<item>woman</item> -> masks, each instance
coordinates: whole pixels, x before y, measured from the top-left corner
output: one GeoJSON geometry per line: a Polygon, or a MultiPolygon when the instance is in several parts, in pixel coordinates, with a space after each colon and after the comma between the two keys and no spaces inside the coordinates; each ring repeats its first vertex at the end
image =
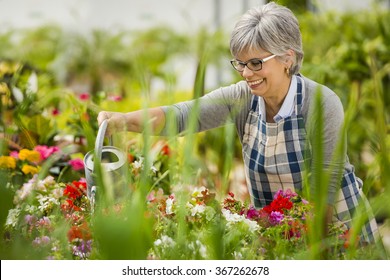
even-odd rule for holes
{"type": "MultiPolygon", "coordinates": [[[[316,160],[315,156],[311,156],[311,147],[315,144],[310,136],[316,134],[315,93],[320,92],[321,107],[324,115],[323,140],[324,153],[323,158],[323,167],[332,171],[328,191],[327,224],[332,222],[341,222],[349,228],[353,212],[360,202],[368,204],[363,194],[361,180],[355,176],[353,167],[349,162],[346,154],[337,162],[331,160],[337,145],[344,118],[343,107],[337,95],[329,89],[299,74],[303,58],[302,41],[297,19],[289,9],[271,2],[261,7],[249,10],[237,23],[232,33],[230,44],[230,49],[234,59],[230,62],[243,78],[241,82],[215,90],[199,99],[198,132],[222,126],[230,119],[234,122],[241,142],[247,182],[253,204],[257,207],[263,207],[271,202],[276,191],[280,189],[290,189],[300,193],[302,189],[305,160],[313,165],[316,160]]],[[[166,133],[166,114],[170,111],[174,112],[177,122],[178,133],[185,131],[190,113],[196,101],[187,101],[170,106],[154,108],[147,110],[154,132],[158,134],[166,133]]],[[[99,125],[104,119],[108,119],[109,133],[120,130],[142,132],[144,111],[137,111],[128,113],[100,112],[98,118],[99,125]]],[[[361,242],[373,242],[377,233],[376,220],[372,217],[362,230],[361,242]]]]}

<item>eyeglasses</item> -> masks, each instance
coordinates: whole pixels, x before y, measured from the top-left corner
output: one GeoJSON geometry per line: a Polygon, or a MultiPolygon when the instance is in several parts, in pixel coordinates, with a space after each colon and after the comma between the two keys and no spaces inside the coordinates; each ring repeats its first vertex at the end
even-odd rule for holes
{"type": "Polygon", "coordinates": [[[262,59],[258,59],[258,58],[251,59],[246,62],[242,62],[234,59],[230,61],[235,70],[240,71],[238,72],[243,72],[245,68],[245,65],[249,69],[253,71],[258,71],[262,69],[262,65],[267,61],[275,57],[276,55],[274,54],[272,55],[262,59]]]}

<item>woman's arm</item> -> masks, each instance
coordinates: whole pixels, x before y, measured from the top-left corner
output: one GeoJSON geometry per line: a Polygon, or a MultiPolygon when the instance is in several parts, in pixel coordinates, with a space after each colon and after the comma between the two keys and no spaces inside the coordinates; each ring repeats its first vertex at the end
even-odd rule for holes
{"type": "Polygon", "coordinates": [[[150,125],[153,134],[159,134],[165,125],[165,114],[161,107],[152,108],[125,113],[104,111],[99,112],[97,120],[98,120],[99,127],[103,120],[107,119],[108,123],[106,135],[110,135],[118,132],[124,131],[137,132],[141,132],[145,129],[146,125],[150,125]]]}

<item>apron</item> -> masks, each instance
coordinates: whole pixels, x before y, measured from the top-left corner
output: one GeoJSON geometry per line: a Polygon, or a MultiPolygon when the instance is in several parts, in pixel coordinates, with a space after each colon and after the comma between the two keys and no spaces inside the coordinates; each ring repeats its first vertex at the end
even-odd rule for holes
{"type": "MultiPolygon", "coordinates": [[[[242,148],[246,177],[249,191],[253,203],[256,208],[260,208],[270,204],[278,190],[285,190],[289,189],[300,194],[303,186],[303,172],[305,168],[305,161],[310,159],[310,151],[308,151],[305,122],[301,112],[303,96],[303,79],[297,75],[297,91],[294,101],[294,110],[291,116],[279,120],[275,123],[267,123],[259,111],[259,97],[253,95],[250,109],[245,126],[242,148]]],[[[341,189],[335,203],[334,222],[341,222],[349,229],[351,225],[352,216],[360,201],[369,209],[368,202],[363,193],[362,188],[353,172],[344,171],[341,189]]],[[[375,219],[372,214],[363,228],[360,241],[373,242],[378,231],[375,219]]]]}

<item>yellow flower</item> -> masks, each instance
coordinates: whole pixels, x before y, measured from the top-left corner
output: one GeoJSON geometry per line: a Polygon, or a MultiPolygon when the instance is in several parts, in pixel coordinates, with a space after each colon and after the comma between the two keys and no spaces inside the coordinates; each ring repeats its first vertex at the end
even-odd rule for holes
{"type": "Polygon", "coordinates": [[[0,95],[4,95],[8,96],[10,93],[9,89],[6,83],[5,82],[1,82],[0,85],[0,95]]]}
{"type": "Polygon", "coordinates": [[[16,167],[16,159],[10,156],[0,156],[0,168],[4,168],[15,169],[16,167]]]}
{"type": "Polygon", "coordinates": [[[27,160],[31,162],[38,162],[40,159],[40,153],[36,151],[33,150],[23,149],[19,151],[19,159],[23,160],[27,160]]]}
{"type": "Polygon", "coordinates": [[[38,173],[39,169],[38,171],[38,168],[30,165],[25,164],[24,166],[23,164],[22,171],[23,173],[27,175],[27,174],[31,174],[33,175],[37,173],[38,173]]]}

